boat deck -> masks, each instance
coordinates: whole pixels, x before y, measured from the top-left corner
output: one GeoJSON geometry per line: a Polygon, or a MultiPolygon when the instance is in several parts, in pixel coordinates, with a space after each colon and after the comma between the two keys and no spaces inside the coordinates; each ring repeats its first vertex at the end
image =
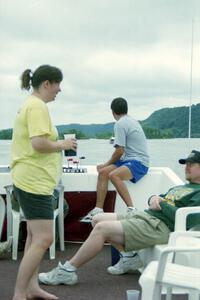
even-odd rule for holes
{"type": "MultiPolygon", "coordinates": [[[[76,286],[66,286],[62,285],[58,286],[43,286],[46,290],[55,294],[59,297],[59,300],[98,300],[102,299],[107,300],[126,300],[126,289],[136,289],[140,290],[140,287],[138,283],[139,273],[133,274],[127,274],[119,276],[111,275],[106,272],[106,268],[110,265],[111,259],[110,250],[110,246],[106,245],[98,255],[98,256],[78,270],[79,282],[76,286]]],[[[12,261],[10,256],[0,260],[0,300],[7,300],[12,299],[13,291],[17,273],[19,264],[23,253],[19,251],[19,257],[18,261],[12,261]]],[[[46,253],[41,265],[40,271],[49,271],[52,267],[56,266],[59,261],[63,262],[72,256],[80,246],[80,244],[74,243],[66,243],[66,252],[56,251],[56,260],[49,260],[48,253],[46,253]]],[[[188,296],[182,295],[177,295],[172,298],[174,300],[186,300],[188,296]]],[[[165,299],[163,295],[162,299],[165,299]]]]}

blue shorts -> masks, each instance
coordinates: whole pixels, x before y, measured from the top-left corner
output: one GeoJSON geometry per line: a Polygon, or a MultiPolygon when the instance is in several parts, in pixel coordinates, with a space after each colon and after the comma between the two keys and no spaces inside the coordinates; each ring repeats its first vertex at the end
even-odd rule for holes
{"type": "Polygon", "coordinates": [[[121,161],[123,160],[119,160],[114,163],[114,165],[117,167],[126,166],[130,171],[133,177],[130,181],[134,183],[135,183],[139,180],[147,173],[148,169],[148,167],[144,166],[140,161],[136,160],[129,160],[121,161]]]}

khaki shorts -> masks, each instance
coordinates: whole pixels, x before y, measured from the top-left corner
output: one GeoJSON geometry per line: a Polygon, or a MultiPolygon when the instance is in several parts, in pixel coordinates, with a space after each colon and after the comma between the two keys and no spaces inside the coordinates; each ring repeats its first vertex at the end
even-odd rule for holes
{"type": "Polygon", "coordinates": [[[157,244],[164,244],[168,242],[170,231],[163,221],[159,220],[159,219],[152,216],[145,212],[138,212],[133,214],[119,215],[117,217],[120,222],[121,222],[123,229],[125,237],[125,251],[139,250],[153,246],[157,244]]]}

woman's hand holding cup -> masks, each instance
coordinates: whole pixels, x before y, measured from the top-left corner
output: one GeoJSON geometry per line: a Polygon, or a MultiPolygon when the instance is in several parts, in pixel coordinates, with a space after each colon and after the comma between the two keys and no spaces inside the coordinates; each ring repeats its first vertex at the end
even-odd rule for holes
{"type": "Polygon", "coordinates": [[[75,134],[68,134],[64,135],[65,140],[64,141],[66,146],[65,151],[65,156],[76,156],[77,152],[76,154],[77,146],[77,141],[75,137],[75,134]]]}

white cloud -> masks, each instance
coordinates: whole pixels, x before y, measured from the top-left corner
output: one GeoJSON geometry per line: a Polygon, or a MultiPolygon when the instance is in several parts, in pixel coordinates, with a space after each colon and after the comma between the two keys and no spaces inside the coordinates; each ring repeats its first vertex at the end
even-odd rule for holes
{"type": "Polygon", "coordinates": [[[170,45],[170,43],[166,43],[164,44],[158,44],[151,46],[138,49],[127,49],[127,51],[123,51],[119,52],[113,50],[109,50],[95,53],[94,55],[91,55],[86,63],[86,68],[92,71],[103,74],[109,74],[119,76],[119,74],[126,75],[130,74],[136,78],[145,76],[151,78],[153,72],[154,76],[159,76],[160,73],[174,75],[184,78],[188,77],[188,68],[187,57],[189,61],[190,56],[186,48],[185,52],[180,48],[170,45]]]}
{"type": "Polygon", "coordinates": [[[55,102],[49,105],[53,120],[56,124],[76,122],[81,123],[101,123],[113,121],[110,109],[110,103],[113,98],[119,96],[127,98],[130,107],[129,111],[138,119],[143,119],[147,117],[155,110],[168,106],[184,106],[189,102],[191,31],[191,22],[194,17],[193,86],[192,103],[200,103],[200,0],[182,1],[142,0],[104,0],[100,1],[86,0],[61,0],[57,1],[51,0],[20,0],[16,1],[8,0],[0,0],[0,35],[1,41],[0,58],[0,128],[11,127],[17,111],[27,94],[21,91],[19,78],[24,69],[29,68],[33,70],[41,64],[48,63],[60,67],[65,75],[61,86],[62,90],[55,102]]]}

